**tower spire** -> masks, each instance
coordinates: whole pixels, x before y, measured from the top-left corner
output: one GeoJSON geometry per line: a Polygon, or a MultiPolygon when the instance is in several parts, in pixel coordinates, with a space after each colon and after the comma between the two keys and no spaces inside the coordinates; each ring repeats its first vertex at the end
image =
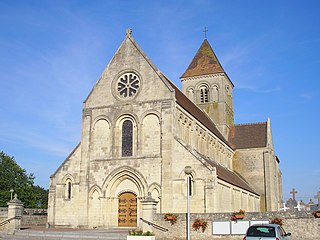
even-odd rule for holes
{"type": "Polygon", "coordinates": [[[182,76],[182,78],[211,74],[220,73],[224,73],[224,71],[219,61],[209,43],[207,39],[204,39],[204,40],[196,54],[191,63],[187,69],[182,76]]]}
{"type": "MultiPolygon", "coordinates": [[[[225,72],[207,39],[204,39],[199,49],[187,69],[181,77],[183,93],[201,109],[206,113],[217,126],[219,130],[226,139],[228,139],[229,130],[233,123],[233,111],[232,94],[233,84],[225,72]]],[[[204,32],[206,37],[207,28],[205,26],[204,32]]]]}

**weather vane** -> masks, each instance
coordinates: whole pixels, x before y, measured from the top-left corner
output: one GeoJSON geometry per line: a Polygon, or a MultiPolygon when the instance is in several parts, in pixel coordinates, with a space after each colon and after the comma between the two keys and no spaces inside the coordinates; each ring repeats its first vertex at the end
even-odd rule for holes
{"type": "Polygon", "coordinates": [[[207,34],[208,30],[207,27],[204,27],[204,31],[203,31],[205,36],[205,40],[207,38],[207,34]]]}

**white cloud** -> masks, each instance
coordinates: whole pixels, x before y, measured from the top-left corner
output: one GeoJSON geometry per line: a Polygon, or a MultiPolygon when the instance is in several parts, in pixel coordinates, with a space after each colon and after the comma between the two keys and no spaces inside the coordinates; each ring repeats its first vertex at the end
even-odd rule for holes
{"type": "Polygon", "coordinates": [[[311,93],[303,92],[305,93],[301,93],[300,96],[301,98],[306,99],[308,100],[313,98],[313,94],[311,93]]]}
{"type": "MultiPolygon", "coordinates": [[[[54,156],[65,157],[69,154],[70,149],[73,143],[72,137],[69,137],[69,141],[64,141],[56,137],[50,136],[46,136],[45,134],[32,131],[25,129],[21,129],[15,128],[6,131],[1,130],[0,136],[1,142],[6,143],[3,145],[10,144],[14,144],[14,145],[29,149],[35,149],[43,151],[48,152],[54,156]]],[[[73,136],[73,139],[77,139],[77,136],[73,136]]]]}

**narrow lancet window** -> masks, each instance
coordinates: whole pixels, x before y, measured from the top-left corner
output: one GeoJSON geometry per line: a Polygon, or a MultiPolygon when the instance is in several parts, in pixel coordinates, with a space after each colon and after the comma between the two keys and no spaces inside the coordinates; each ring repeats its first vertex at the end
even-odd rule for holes
{"type": "Polygon", "coordinates": [[[189,196],[192,196],[192,179],[189,175],[188,180],[189,192],[189,196]]]}
{"type": "Polygon", "coordinates": [[[72,185],[71,187],[71,182],[70,181],[66,184],[68,185],[67,188],[67,192],[68,190],[67,195],[67,199],[71,199],[71,191],[72,185]]]}
{"type": "Polygon", "coordinates": [[[133,146],[133,125],[131,121],[130,120],[126,120],[123,122],[122,131],[122,156],[132,156],[133,154],[133,150],[132,152],[133,146]]]}

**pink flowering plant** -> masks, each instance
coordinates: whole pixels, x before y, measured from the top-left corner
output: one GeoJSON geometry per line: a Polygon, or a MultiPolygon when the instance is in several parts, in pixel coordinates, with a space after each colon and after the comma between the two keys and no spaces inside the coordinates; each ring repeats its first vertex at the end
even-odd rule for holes
{"type": "Polygon", "coordinates": [[[280,217],[277,217],[273,218],[270,222],[270,223],[275,224],[277,224],[281,226],[283,225],[283,219],[280,218],[280,217]]]}
{"type": "Polygon", "coordinates": [[[199,218],[197,218],[192,225],[192,227],[194,231],[198,231],[200,228],[203,233],[206,229],[208,225],[207,221],[205,221],[199,218]]]}
{"type": "Polygon", "coordinates": [[[167,221],[171,223],[171,225],[174,225],[176,223],[177,219],[177,215],[175,215],[171,213],[167,213],[167,215],[166,213],[164,218],[166,222],[167,221]]]}

